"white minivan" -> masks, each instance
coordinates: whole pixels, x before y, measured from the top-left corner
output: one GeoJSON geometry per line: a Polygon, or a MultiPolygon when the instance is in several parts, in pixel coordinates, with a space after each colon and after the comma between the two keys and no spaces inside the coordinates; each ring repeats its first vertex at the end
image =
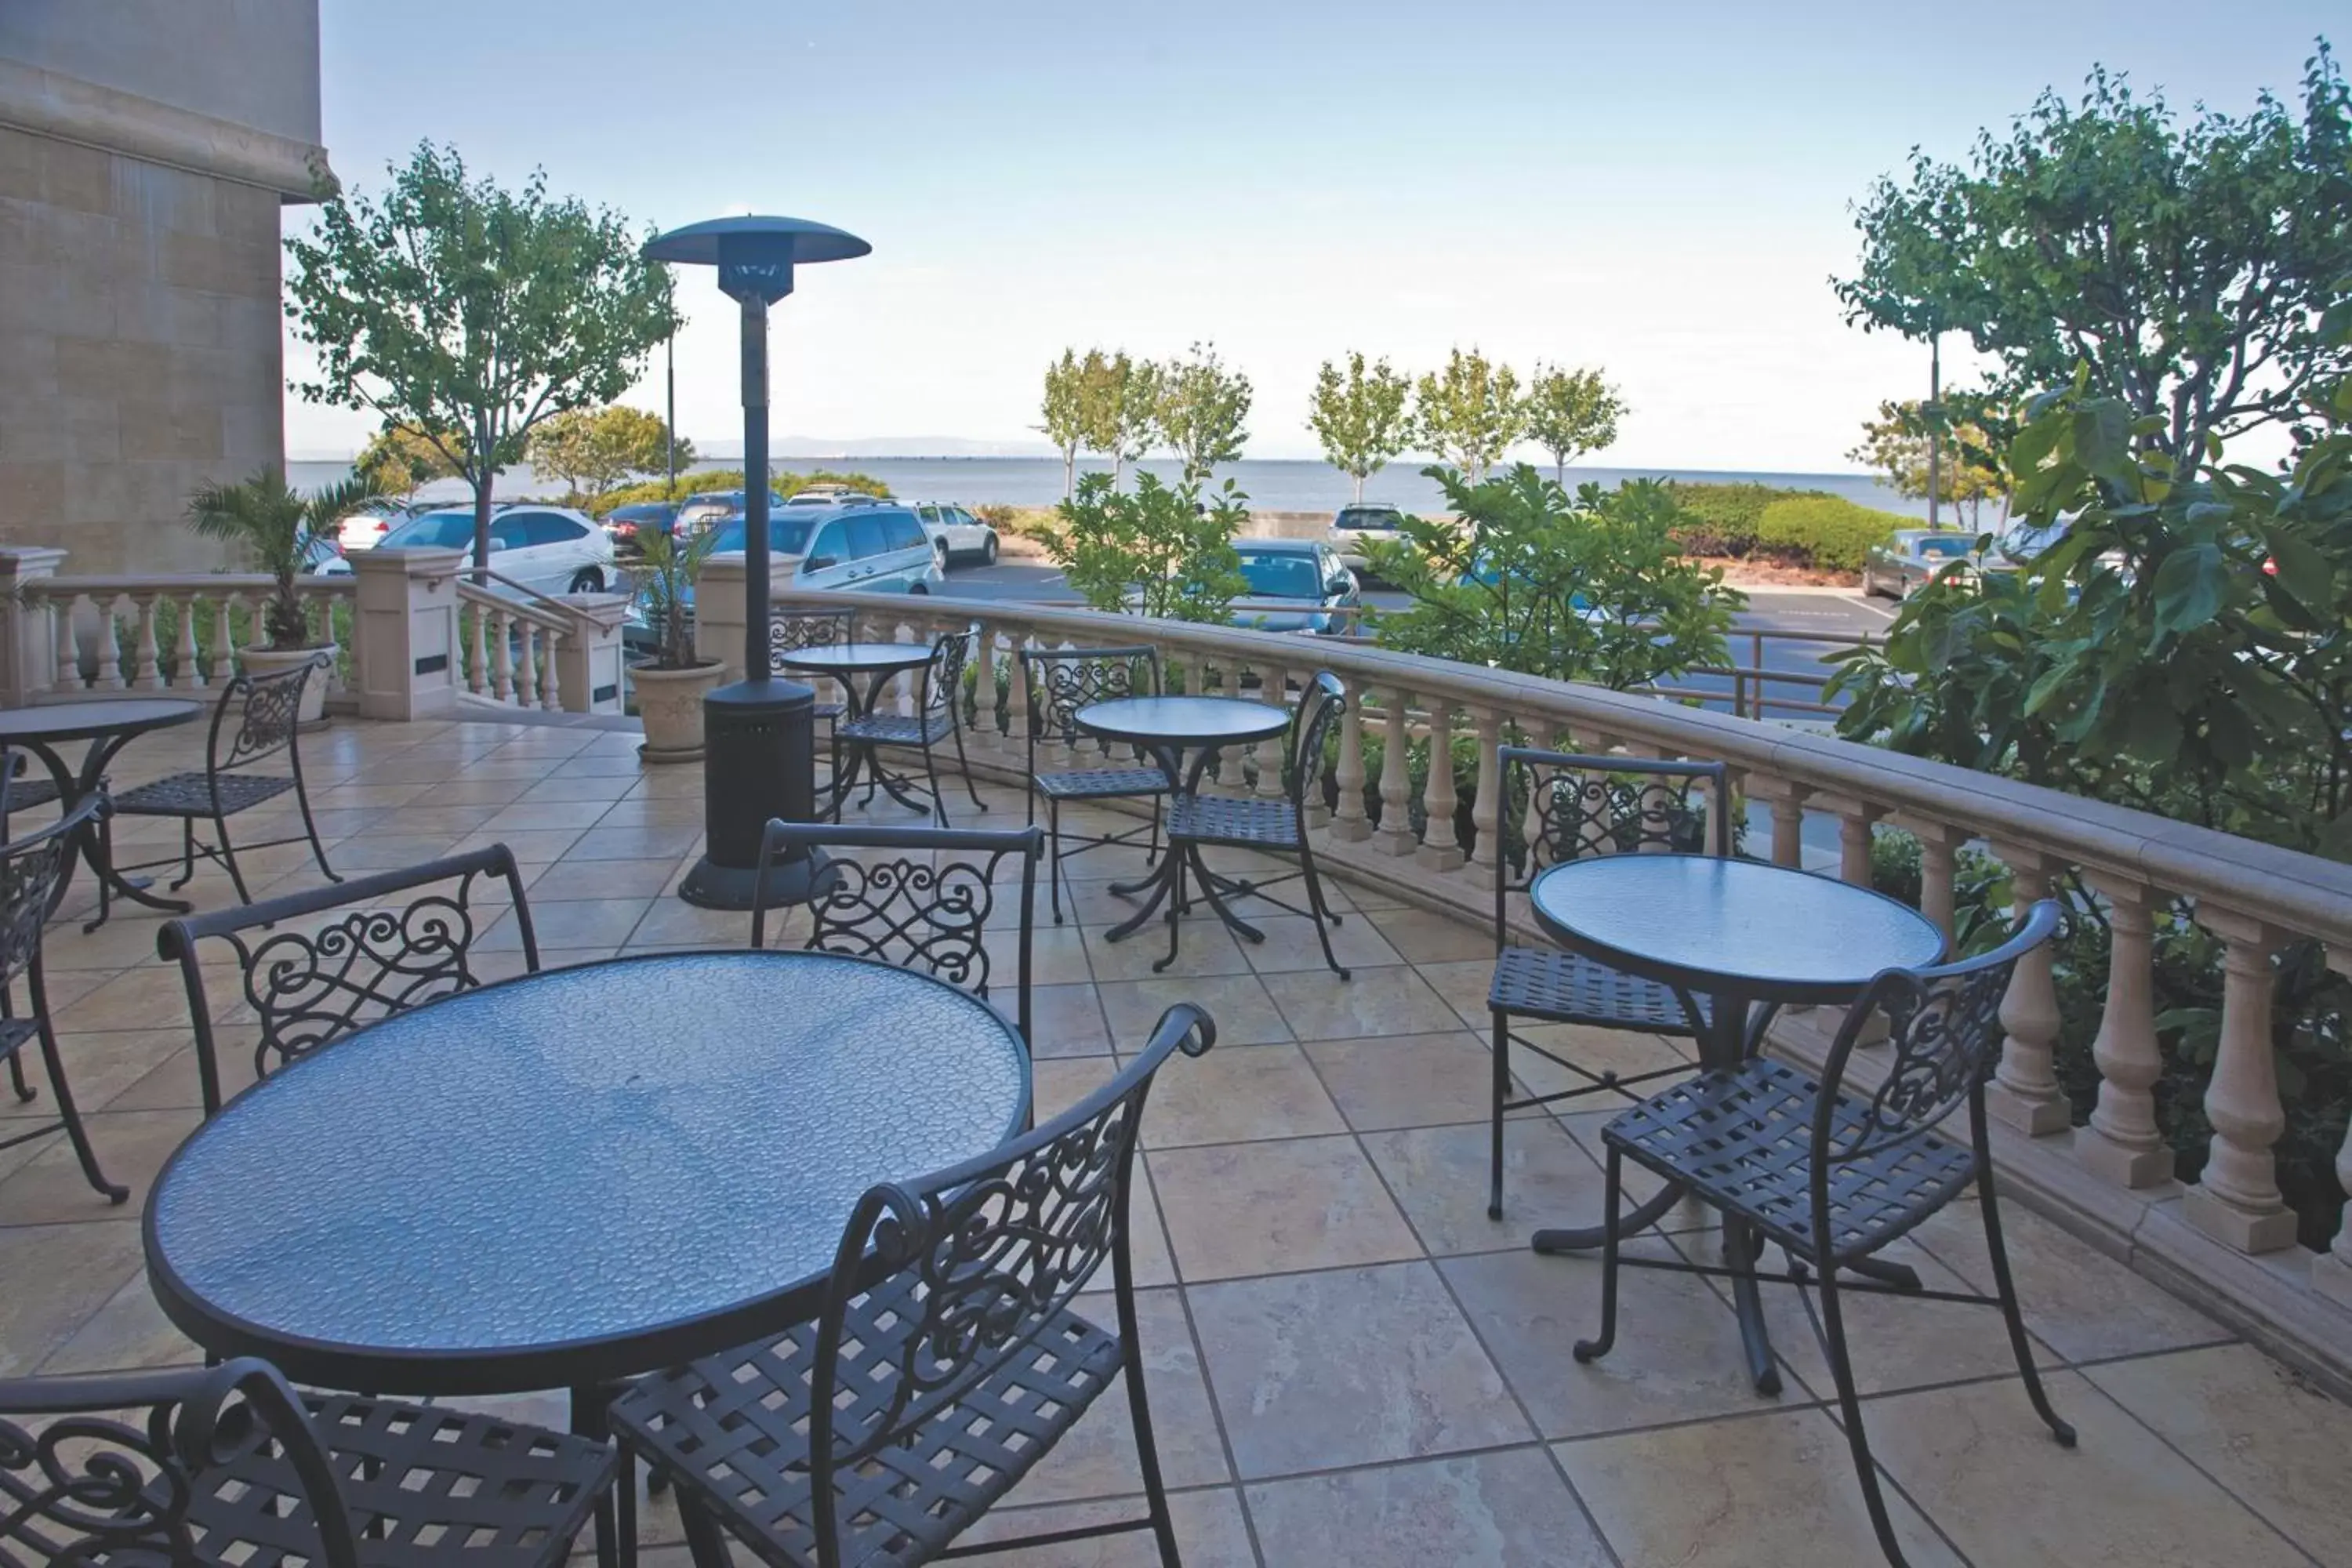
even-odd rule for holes
{"type": "MultiPolygon", "coordinates": [[[[771,513],[769,529],[773,580],[813,589],[929,594],[942,582],[936,554],[914,512],[901,506],[880,504],[791,508],[771,513]]],[[[746,539],[745,521],[740,514],[719,525],[713,552],[741,552],[746,539]]]]}

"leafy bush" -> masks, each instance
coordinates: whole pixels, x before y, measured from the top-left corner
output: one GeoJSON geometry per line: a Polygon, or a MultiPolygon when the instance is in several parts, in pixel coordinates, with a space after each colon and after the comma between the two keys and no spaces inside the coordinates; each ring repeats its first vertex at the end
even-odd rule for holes
{"type": "Polygon", "coordinates": [[[1003,533],[1011,531],[1016,510],[1009,505],[999,503],[978,505],[971,510],[978,520],[1003,533]]]}
{"type": "Polygon", "coordinates": [[[1804,563],[1827,571],[1859,572],[1870,547],[1885,542],[1907,520],[1895,514],[1874,510],[1835,496],[1798,496],[1770,503],[1759,516],[1756,526],[1758,550],[1802,556],[1804,563]]]}
{"type": "MultiPolygon", "coordinates": [[[[586,502],[585,510],[601,518],[621,505],[678,500],[699,493],[746,489],[744,470],[738,468],[679,473],[674,484],[657,479],[615,489],[586,502]]],[[[890,499],[890,489],[885,482],[866,474],[819,469],[807,474],[782,473],[773,478],[772,489],[786,499],[813,485],[823,483],[838,484],[879,499],[890,499]]]]}
{"type": "Polygon", "coordinates": [[[1223,620],[1230,602],[1247,591],[1232,542],[1245,520],[1244,498],[1230,481],[1204,501],[1198,483],[1189,479],[1172,488],[1144,472],[1133,492],[1117,491],[1108,475],[1090,474],[1080,479],[1075,496],[1057,509],[1058,525],[1040,532],[1043,544],[1071,586],[1094,609],[1139,612],[1151,617],[1214,622],[1223,620]]]}
{"type": "Polygon", "coordinates": [[[1676,543],[1686,552],[1695,555],[1744,557],[1753,552],[1758,544],[1758,525],[1764,510],[1777,502],[1799,497],[1825,496],[1827,492],[1790,489],[1751,482],[1700,482],[1671,480],[1664,484],[1682,517],[1673,531],[1676,543]]]}

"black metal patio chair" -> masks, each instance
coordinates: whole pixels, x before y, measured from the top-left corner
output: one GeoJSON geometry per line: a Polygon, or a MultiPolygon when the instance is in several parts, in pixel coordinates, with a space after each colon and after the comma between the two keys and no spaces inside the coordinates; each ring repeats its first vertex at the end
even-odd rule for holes
{"type": "MultiPolygon", "coordinates": [[[[291,792],[299,804],[305,834],[245,845],[247,851],[308,840],[320,871],[331,882],[341,879],[329,864],[313,816],[301,768],[297,722],[304,685],[327,668],[325,657],[298,668],[265,676],[239,675],[221,690],[208,733],[205,771],[178,773],[113,795],[110,818],[143,816],[176,817],[184,821],[184,847],[176,860],[183,873],[171,886],[183,888],[194,878],[197,856],[220,861],[227,869],[241,903],[252,901],[228,829],[228,819],[291,792]],[[282,775],[247,771],[282,753],[289,771],[282,775]],[[194,835],[199,820],[212,823],[215,843],[201,845],[194,835]]],[[[175,864],[172,858],[116,868],[125,873],[175,864]]],[[[106,879],[100,879],[100,920],[107,913],[106,879]]]]}
{"type": "Polygon", "coordinates": [[[814,1322],[774,1321],[740,1350],[639,1381],[611,1407],[623,1446],[673,1479],[696,1568],[723,1568],[731,1537],[768,1563],[813,1568],[918,1564],[974,1550],[951,1544],[1024,1478],[1116,1380],[1127,1389],[1145,1501],[1143,1517],[988,1543],[988,1552],[1150,1529],[1164,1568],[1179,1562],[1151,1424],[1138,1329],[1129,1226],[1129,1189],[1139,1126],[1155,1074],[1174,1050],[1198,1057],[1214,1043],[1214,1025],[1200,1008],[1180,1004],[1163,1015],[1142,1054],[1082,1103],[995,1152],[912,1183],[876,1185],[859,1202],[843,1233],[824,1310],[814,1322]],[[1108,1257],[1112,1265],[1116,1330],[1097,1326],[1072,1308],[1108,1257]]]}
{"type": "Polygon", "coordinates": [[[992,1001],[1003,995],[986,940],[991,921],[997,916],[1006,860],[1019,858],[1013,1015],[1022,1040],[1031,1047],[1034,872],[1043,849],[1043,831],[1036,827],[991,830],[798,824],[772,818],[762,831],[751,945],[766,946],[768,871],[778,855],[788,848],[901,851],[898,855],[833,858],[815,876],[806,949],[870,958],[931,975],[992,1001]]]}
{"type": "Polygon", "coordinates": [[[12,813],[55,803],[60,797],[55,782],[46,777],[28,777],[25,753],[13,748],[0,748],[0,843],[10,837],[12,813]]]}
{"type": "Polygon", "coordinates": [[[213,1368],[0,1382],[0,1563],[85,1565],[322,1564],[324,1568],[407,1568],[426,1563],[483,1568],[554,1568],[562,1562],[618,1466],[614,1447],[452,1407],[415,1405],[354,1395],[299,1394],[268,1363],[241,1358],[213,1368]]]}
{"type": "Polygon", "coordinates": [[[1492,1026],[1491,1130],[1489,1218],[1502,1218],[1506,1112],[1602,1092],[1625,1093],[1633,1086],[1688,1069],[1680,1064],[1633,1075],[1593,1070],[1514,1031],[1515,1018],[1685,1037],[1698,1035],[1706,1002],[1555,946],[1529,947],[1511,941],[1508,901],[1553,864],[1599,855],[1664,851],[1728,856],[1731,851],[1728,771],[1724,763],[1584,754],[1503,746],[1497,751],[1506,816],[1505,849],[1517,844],[1519,855],[1499,854],[1494,907],[1496,955],[1488,999],[1492,1026]],[[1582,1080],[1565,1089],[1513,1098],[1511,1054],[1516,1045],[1582,1080]],[[1703,783],[1706,795],[1695,802],[1694,788],[1703,783]]]}
{"type": "MultiPolygon", "coordinates": [[[[856,612],[852,609],[774,611],[770,623],[771,674],[805,683],[807,675],[791,670],[781,661],[783,655],[814,647],[825,647],[855,642],[856,612]]],[[[839,700],[817,700],[813,709],[814,719],[825,726],[829,738],[847,709],[845,703],[839,700]]]]}
{"type": "MultiPolygon", "coordinates": [[[[97,1160],[64,1067],[49,1006],[42,953],[45,925],[76,850],[76,841],[105,807],[102,796],[92,796],[47,827],[0,845],[0,1055],[7,1058],[12,1088],[20,1103],[31,1103],[37,1092],[26,1075],[22,1057],[26,1045],[37,1045],[59,1119],[21,1130],[12,1122],[0,1141],[1,1150],[64,1130],[89,1184],[112,1204],[122,1204],[129,1189],[107,1180],[97,1160]],[[18,1016],[15,991],[18,977],[24,979],[27,1016],[18,1016]]],[[[14,765],[10,752],[0,749],[0,779],[14,765]]]]}
{"type": "MultiPolygon", "coordinates": [[[[1200,868],[1202,894],[1223,913],[1227,897],[1254,896],[1312,921],[1328,967],[1343,980],[1352,977],[1335,957],[1327,926],[1337,927],[1342,920],[1326,902],[1307,827],[1308,801],[1319,792],[1326,742],[1346,712],[1346,692],[1337,675],[1320,670],[1307,682],[1286,741],[1283,799],[1277,800],[1181,794],[1171,800],[1167,814],[1168,853],[1180,857],[1208,846],[1237,847],[1295,860],[1297,869],[1269,879],[1225,879],[1200,868]],[[1304,908],[1274,897],[1265,889],[1295,879],[1303,879],[1307,899],[1304,908]]],[[[1186,907],[1186,859],[1178,859],[1169,920],[1171,961],[1177,952],[1177,918],[1186,907]]]]}
{"type": "Polygon", "coordinates": [[[205,1114],[214,1114],[223,1102],[215,1026],[204,978],[205,942],[225,942],[243,975],[242,997],[258,1020],[253,1066],[257,1079],[365,1025],[484,984],[475,965],[476,944],[488,921],[474,898],[478,882],[504,879],[528,973],[540,970],[533,924],[516,862],[505,844],[248,905],[164,921],[156,940],[160,958],[180,963],[192,1016],[205,1114]],[[434,889],[402,904],[394,897],[422,889],[434,889]]]}
{"type": "Polygon", "coordinates": [[[1162,680],[1157,648],[1149,646],[1020,649],[1027,694],[1028,819],[1034,826],[1037,801],[1044,798],[1048,809],[1049,902],[1056,925],[1064,922],[1059,899],[1063,880],[1061,809],[1064,802],[1150,798],[1153,809],[1149,823],[1118,833],[1070,835],[1078,846],[1071,855],[1114,845],[1131,845],[1136,837],[1148,834],[1146,866],[1157,861],[1163,798],[1171,787],[1163,770],[1129,748],[1118,749],[1078,728],[1074,716],[1082,709],[1096,702],[1160,694],[1162,680]],[[1038,752],[1041,742],[1075,752],[1078,765],[1040,771],[1038,752]]]}
{"type": "MultiPolygon", "coordinates": [[[[964,738],[962,677],[979,626],[940,632],[933,640],[929,658],[918,671],[915,710],[911,715],[869,712],[835,726],[833,763],[835,779],[843,778],[841,751],[846,744],[860,744],[876,750],[872,764],[878,773],[881,750],[914,750],[921,755],[933,818],[941,828],[949,826],[934,754],[934,748],[952,739],[959,768],[976,811],[987,809],[971,780],[964,738]]],[[[877,779],[869,775],[866,799],[871,800],[877,779]]]]}
{"type": "Polygon", "coordinates": [[[1953,964],[1880,973],[1847,1016],[1817,1080],[1779,1061],[1753,1056],[1735,1068],[1712,1070],[1645,1099],[1605,1126],[1607,1194],[1601,1333],[1573,1346],[1579,1363],[1604,1355],[1614,1342],[1618,1268],[1637,1266],[1818,1287],[1821,1310],[1803,1299],[1836,1385],[1845,1433],[1877,1538],[1890,1563],[1903,1563],[1872,1458],[1846,1342],[1842,1294],[1861,1291],[1995,1306],[2000,1309],[2030,1403],[2062,1446],[2074,1447],[2075,1431],[2053,1412],[2036,1372],[2003,1244],[1983,1092],[2004,1037],[1998,1010],[2019,959],[2051,939],[2060,921],[2059,905],[2047,900],[2033,906],[1999,949],[1953,964]],[[1840,1271],[1870,1258],[1974,1184],[1996,1290],[1990,1295],[1839,1280],[1840,1271]],[[1725,1215],[1727,1268],[1619,1255],[1617,1232],[1626,1158],[1676,1184],[1725,1215]],[[1847,1072],[1873,1019],[1885,1018],[1891,1044],[1876,1089],[1848,1093],[1847,1072]],[[1783,1249],[1785,1274],[1757,1274],[1758,1238],[1783,1249]],[[1959,1144],[1935,1131],[1965,1105],[1969,1140],[1959,1144]]]}

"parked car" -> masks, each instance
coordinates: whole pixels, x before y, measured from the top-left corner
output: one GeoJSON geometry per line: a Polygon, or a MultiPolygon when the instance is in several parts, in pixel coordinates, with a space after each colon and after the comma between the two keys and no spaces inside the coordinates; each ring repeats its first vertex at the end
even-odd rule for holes
{"type": "MultiPolygon", "coordinates": [[[[747,498],[745,490],[700,492],[688,496],[680,503],[672,525],[673,531],[689,537],[706,528],[744,512],[747,498]]],[[[772,490],[769,502],[772,515],[785,507],[784,499],[772,490]]]]}
{"type": "Polygon", "coordinates": [[[1373,542],[1391,542],[1402,540],[1402,515],[1398,508],[1383,503],[1358,503],[1341,508],[1334,517],[1328,539],[1346,566],[1361,574],[1368,567],[1364,545],[1373,542]]]}
{"type": "Polygon", "coordinates": [[[337,521],[334,543],[341,553],[371,548],[381,542],[386,534],[404,522],[426,512],[444,509],[447,503],[413,501],[385,510],[356,512],[337,521]]]}
{"type": "Polygon", "coordinates": [[[604,518],[603,526],[613,543],[616,558],[625,560],[642,558],[642,537],[650,534],[667,535],[671,532],[681,510],[681,503],[658,501],[630,504],[615,508],[604,518]]]}
{"type": "MultiPolygon", "coordinates": [[[[769,521],[772,581],[805,589],[929,594],[942,580],[934,552],[913,510],[893,504],[869,503],[864,506],[783,508],[772,512],[769,521]]],[[[624,626],[624,643],[633,647],[651,646],[658,638],[642,588],[624,626]]],[[[718,523],[711,553],[741,552],[747,541],[747,520],[739,513],[718,523]]],[[[693,595],[689,584],[683,600],[690,609],[693,595]]]]}
{"type": "Polygon", "coordinates": [[[306,529],[297,531],[296,552],[301,563],[299,570],[304,574],[348,574],[349,567],[342,564],[342,553],[335,540],[311,534],[306,529]],[[331,563],[341,567],[341,574],[330,572],[331,563]]]}
{"type": "MultiPolygon", "coordinates": [[[[604,531],[583,513],[570,509],[529,505],[509,505],[492,517],[489,541],[491,571],[509,584],[543,595],[602,591],[615,581],[614,543],[604,531]]],[[[377,542],[380,548],[453,548],[471,552],[476,520],[471,509],[431,510],[399,525],[377,542]]],[[[321,570],[328,574],[352,572],[347,559],[321,570]]]]}
{"type": "Polygon", "coordinates": [[[961,557],[988,566],[996,563],[1000,542],[995,530],[961,506],[947,503],[907,503],[914,508],[925,531],[933,542],[943,570],[953,558],[961,557]]]}
{"type": "Polygon", "coordinates": [[[1861,574],[1864,595],[1882,594],[1901,600],[1933,581],[1954,574],[1992,570],[2014,569],[2006,563],[1986,559],[1978,550],[1979,536],[1971,532],[1923,530],[1897,530],[1885,543],[1869,548],[1861,574]]]}
{"type": "Polygon", "coordinates": [[[1360,605],[1360,586],[1355,574],[1344,564],[1337,549],[1321,541],[1245,537],[1234,542],[1248,593],[1231,605],[1232,625],[1260,630],[1333,635],[1354,631],[1360,605]]]}

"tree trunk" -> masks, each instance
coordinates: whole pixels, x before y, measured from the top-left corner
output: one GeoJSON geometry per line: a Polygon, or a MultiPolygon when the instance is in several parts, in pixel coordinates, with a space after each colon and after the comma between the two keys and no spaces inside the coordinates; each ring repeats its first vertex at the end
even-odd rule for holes
{"type": "Polygon", "coordinates": [[[474,482],[475,497],[474,562],[477,585],[487,586],[489,563],[489,549],[494,474],[486,468],[474,482]]]}
{"type": "Polygon", "coordinates": [[[1556,482],[1564,491],[1565,488],[1565,472],[1567,462],[1565,455],[1560,453],[1555,453],[1556,466],[1556,482]]]}
{"type": "Polygon", "coordinates": [[[1352,476],[1354,483],[1353,501],[1359,505],[1362,502],[1366,476],[1363,472],[1357,472],[1352,476]]]}
{"type": "Polygon", "coordinates": [[[1118,493],[1122,489],[1125,459],[1124,452],[1114,451],[1113,492],[1118,493]]]}
{"type": "Polygon", "coordinates": [[[1064,447],[1063,454],[1065,460],[1065,500],[1074,500],[1075,489],[1075,469],[1076,448],[1075,444],[1064,447]]]}

